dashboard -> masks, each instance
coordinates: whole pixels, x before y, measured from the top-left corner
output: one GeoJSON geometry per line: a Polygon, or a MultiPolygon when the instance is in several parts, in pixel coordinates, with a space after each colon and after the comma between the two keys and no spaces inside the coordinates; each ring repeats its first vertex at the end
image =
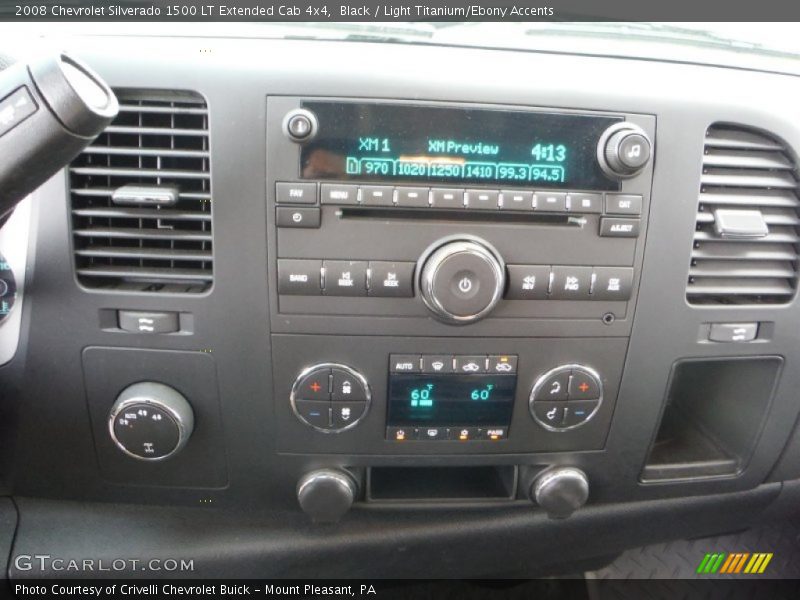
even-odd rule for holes
{"type": "MultiPolygon", "coordinates": [[[[16,527],[12,554],[31,554],[46,540],[68,557],[90,549],[90,532],[109,531],[94,554],[195,555],[204,575],[303,576],[312,561],[319,576],[474,576],[552,574],[647,543],[738,530],[768,513],[788,512],[800,488],[798,282],[798,76],[691,63],[559,53],[338,41],[52,35],[39,43],[65,50],[90,64],[112,87],[120,103],[119,117],[65,169],[32,194],[0,231],[2,317],[0,324],[0,479],[16,527]],[[231,556],[212,552],[224,542],[231,556]]],[[[11,578],[36,576],[9,564],[11,578]]]]}

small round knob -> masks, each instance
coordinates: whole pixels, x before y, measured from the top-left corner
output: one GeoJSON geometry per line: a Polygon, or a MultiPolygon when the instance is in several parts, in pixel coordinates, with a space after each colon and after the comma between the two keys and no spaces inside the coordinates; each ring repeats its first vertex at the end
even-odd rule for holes
{"type": "Polygon", "coordinates": [[[128,387],[119,395],[110,412],[108,423],[110,436],[119,449],[135,459],[153,461],[163,460],[179,452],[187,443],[194,427],[194,416],[190,405],[183,395],[171,387],[155,382],[141,382],[128,387]]]}
{"type": "Polygon", "coordinates": [[[300,479],[297,486],[297,497],[302,510],[311,517],[314,522],[321,523],[330,523],[337,522],[351,507],[356,498],[358,491],[358,487],[355,480],[349,473],[336,469],[320,469],[307,474],[300,479]]]}
{"type": "Polygon", "coordinates": [[[422,259],[423,266],[420,270],[420,283],[419,287],[424,302],[437,318],[451,324],[467,324],[481,319],[491,311],[501,298],[505,285],[505,267],[498,253],[482,240],[460,239],[447,242],[435,249],[422,259]]]}
{"type": "Polygon", "coordinates": [[[300,108],[290,111],[285,117],[283,123],[284,131],[291,140],[297,142],[305,142],[310,140],[316,135],[318,124],[316,117],[310,110],[300,108]]]}
{"type": "Polygon", "coordinates": [[[589,493],[589,484],[585,473],[579,469],[572,467],[560,467],[546,471],[535,480],[530,491],[530,499],[545,510],[550,518],[559,519],[568,517],[576,510],[586,503],[589,493]]]}
{"type": "Polygon", "coordinates": [[[649,137],[641,128],[629,123],[619,123],[608,128],[599,141],[597,151],[599,164],[605,172],[615,178],[625,178],[632,177],[643,169],[650,160],[652,151],[649,137]]]}

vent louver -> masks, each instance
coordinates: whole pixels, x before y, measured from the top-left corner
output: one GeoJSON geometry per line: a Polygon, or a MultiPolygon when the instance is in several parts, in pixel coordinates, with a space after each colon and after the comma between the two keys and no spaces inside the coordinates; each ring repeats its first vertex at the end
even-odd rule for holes
{"type": "Polygon", "coordinates": [[[131,291],[199,293],[210,287],[213,277],[211,177],[209,151],[208,112],[204,98],[190,92],[116,90],[120,103],[119,115],[98,139],[78,156],[69,168],[75,265],[79,280],[87,287],[131,291]]]}
{"type": "Polygon", "coordinates": [[[776,139],[757,130],[728,124],[715,124],[708,129],[705,142],[699,203],[687,291],[688,302],[695,304],[778,304],[790,302],[796,290],[798,251],[798,183],[795,163],[786,147],[776,139]]]}

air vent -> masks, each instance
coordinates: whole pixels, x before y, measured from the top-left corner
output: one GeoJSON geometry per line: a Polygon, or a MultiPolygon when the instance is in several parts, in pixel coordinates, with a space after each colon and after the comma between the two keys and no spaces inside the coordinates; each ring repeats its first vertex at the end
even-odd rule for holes
{"type": "Polygon", "coordinates": [[[115,90],[120,102],[120,114],[98,139],[75,159],[69,170],[76,273],[81,283],[88,287],[129,291],[199,293],[209,288],[213,279],[212,215],[208,120],[207,106],[203,98],[190,92],[115,90]]]}
{"type": "Polygon", "coordinates": [[[778,304],[790,302],[796,290],[798,255],[798,185],[795,162],[784,144],[769,135],[753,129],[727,124],[715,124],[708,129],[705,143],[698,214],[687,291],[688,302],[695,304],[778,304]]]}

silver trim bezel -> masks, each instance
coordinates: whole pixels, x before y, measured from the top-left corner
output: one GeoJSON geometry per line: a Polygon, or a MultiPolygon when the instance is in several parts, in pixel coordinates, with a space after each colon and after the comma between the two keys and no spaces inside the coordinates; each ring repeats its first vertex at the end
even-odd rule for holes
{"type": "MultiPolygon", "coordinates": [[[[538,377],[531,390],[529,397],[529,411],[533,419],[541,426],[549,431],[562,433],[576,429],[586,424],[593,419],[602,405],[604,397],[604,388],[600,374],[595,369],[581,364],[573,363],[571,364],[561,365],[550,370],[538,377]],[[585,372],[592,376],[598,384],[599,394],[597,406],[587,418],[580,423],[566,427],[555,427],[545,423],[538,418],[535,413],[533,407],[535,397],[538,392],[544,385],[549,378],[559,373],[573,370],[580,370],[585,372]]],[[[555,402],[563,402],[567,408],[571,400],[552,401],[555,402]]],[[[576,402],[581,400],[575,399],[576,402]]]]}
{"type": "MultiPolygon", "coordinates": [[[[328,434],[337,434],[351,429],[358,425],[368,414],[371,406],[372,397],[370,387],[367,380],[362,374],[351,367],[340,363],[326,362],[312,365],[303,369],[298,375],[293,383],[289,398],[292,411],[297,418],[304,424],[317,431],[328,434]],[[299,414],[296,404],[299,384],[309,375],[317,370],[324,369],[334,369],[334,368],[343,370],[356,379],[362,386],[365,391],[366,401],[365,409],[359,418],[342,428],[322,428],[310,423],[299,414]]],[[[332,405],[336,401],[330,401],[332,405]]]]}

